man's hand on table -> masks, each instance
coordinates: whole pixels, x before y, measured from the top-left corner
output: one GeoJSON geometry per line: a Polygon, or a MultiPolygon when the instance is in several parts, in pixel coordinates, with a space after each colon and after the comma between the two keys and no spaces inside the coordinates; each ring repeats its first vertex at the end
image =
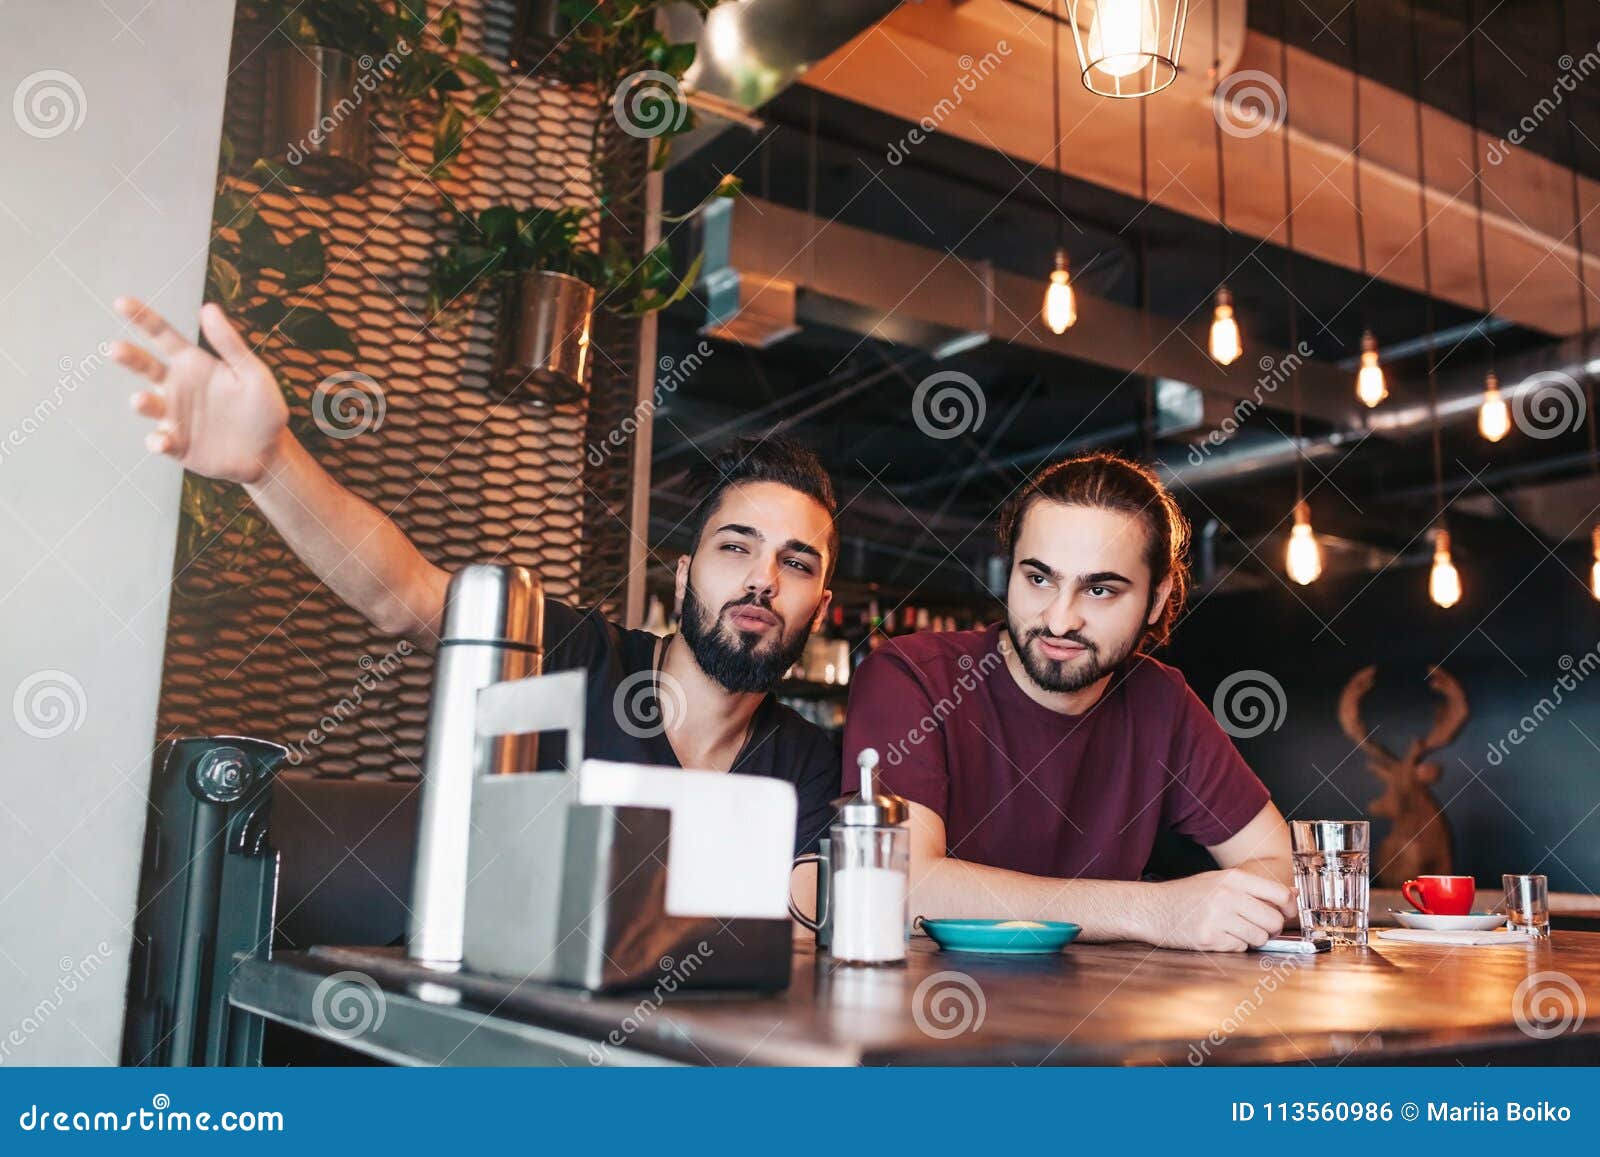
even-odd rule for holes
{"type": "Polygon", "coordinates": [[[1202,873],[1182,879],[1148,885],[1142,939],[1155,946],[1210,951],[1242,951],[1260,945],[1283,929],[1285,920],[1296,912],[1293,888],[1267,874],[1263,866],[1254,862],[1231,868],[1202,873]]]}

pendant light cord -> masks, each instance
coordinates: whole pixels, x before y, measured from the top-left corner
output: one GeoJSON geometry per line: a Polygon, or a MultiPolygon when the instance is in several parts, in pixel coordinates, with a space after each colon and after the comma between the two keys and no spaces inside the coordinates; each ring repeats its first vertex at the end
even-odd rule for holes
{"type": "Polygon", "coordinates": [[[1472,42],[1475,8],[1473,0],[1465,0],[1465,21],[1469,30],[1466,59],[1469,94],[1469,113],[1472,138],[1478,265],[1482,314],[1480,325],[1489,344],[1489,360],[1491,373],[1495,367],[1495,343],[1488,329],[1491,310],[1487,267],[1482,160],[1476,62],[1477,50],[1472,42]]]}
{"type": "Polygon", "coordinates": [[[1221,0],[1212,0],[1213,48],[1213,112],[1218,198],[1218,217],[1222,232],[1218,253],[1218,283],[1219,289],[1226,281],[1229,246],[1229,232],[1227,224],[1225,171],[1224,166],[1222,116],[1216,106],[1216,97],[1221,85],[1220,28],[1220,12],[1221,0]]]}
{"type": "MultiPolygon", "coordinates": [[[[1151,312],[1148,239],[1148,225],[1153,207],[1149,199],[1147,128],[1148,98],[1139,98],[1140,194],[1144,205],[1145,223],[1139,229],[1139,289],[1144,348],[1151,349],[1150,319],[1151,312]]],[[[1155,375],[1145,373],[1145,423],[1144,442],[1145,460],[1153,462],[1155,457],[1155,430],[1157,422],[1155,386],[1155,375]]]]}
{"type": "MultiPolygon", "coordinates": [[[[1565,125],[1568,150],[1568,161],[1571,172],[1571,195],[1573,211],[1576,255],[1576,276],[1579,292],[1580,358],[1583,363],[1586,398],[1586,421],[1591,468],[1600,475],[1600,450],[1597,446],[1595,403],[1593,376],[1587,370],[1590,326],[1583,227],[1584,216],[1581,207],[1580,179],[1573,104],[1566,105],[1565,125]]],[[[1558,0],[1562,44],[1571,43],[1567,0],[1558,0]]]]}
{"type": "Polygon", "coordinates": [[[1294,208],[1292,197],[1291,153],[1289,128],[1288,9],[1287,0],[1280,0],[1280,78],[1285,94],[1283,124],[1279,127],[1282,146],[1286,238],[1285,267],[1285,284],[1287,293],[1288,333],[1291,365],[1291,381],[1293,405],[1293,434],[1295,457],[1296,508],[1304,499],[1302,424],[1297,323],[1297,302],[1294,273],[1295,257],[1294,228],[1294,208]]]}
{"type": "Polygon", "coordinates": [[[1368,267],[1362,191],[1361,136],[1361,102],[1358,42],[1359,22],[1359,5],[1352,0],[1350,33],[1351,44],[1352,100],[1353,185],[1359,270],[1363,281],[1360,292],[1363,329],[1368,329],[1370,318],[1367,301],[1368,288],[1367,271],[1368,267]]]}
{"type": "Polygon", "coordinates": [[[1416,0],[1410,0],[1409,9],[1413,82],[1415,137],[1418,165],[1417,181],[1419,197],[1420,236],[1425,304],[1426,351],[1430,417],[1432,425],[1432,446],[1436,517],[1442,517],[1444,508],[1442,476],[1442,449],[1437,407],[1437,372],[1434,313],[1428,219],[1426,168],[1424,147],[1423,106],[1421,93],[1420,40],[1416,0]]]}
{"type": "Polygon", "coordinates": [[[1064,247],[1064,234],[1061,205],[1062,183],[1061,178],[1060,59],[1060,19],[1055,16],[1055,5],[1052,1],[1051,9],[1052,49],[1052,82],[1053,144],[1053,196],[1055,215],[1056,248],[1058,252],[1064,247]]]}

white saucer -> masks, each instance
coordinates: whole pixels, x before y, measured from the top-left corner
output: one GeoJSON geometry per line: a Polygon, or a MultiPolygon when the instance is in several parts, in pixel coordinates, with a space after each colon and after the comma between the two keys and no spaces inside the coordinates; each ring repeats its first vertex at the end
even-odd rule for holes
{"type": "Polygon", "coordinates": [[[1508,923],[1504,913],[1474,913],[1466,915],[1429,915],[1410,911],[1391,910],[1400,925],[1407,928],[1437,931],[1478,931],[1498,929],[1508,923]]]}

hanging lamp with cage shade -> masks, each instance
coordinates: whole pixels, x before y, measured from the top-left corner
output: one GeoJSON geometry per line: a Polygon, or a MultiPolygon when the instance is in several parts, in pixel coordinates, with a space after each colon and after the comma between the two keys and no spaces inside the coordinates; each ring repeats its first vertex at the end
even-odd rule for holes
{"type": "Polygon", "coordinates": [[[1165,88],[1176,78],[1188,9],[1188,0],[1068,0],[1068,12],[1084,85],[1098,95],[1126,98],[1146,96],[1165,88]]]}

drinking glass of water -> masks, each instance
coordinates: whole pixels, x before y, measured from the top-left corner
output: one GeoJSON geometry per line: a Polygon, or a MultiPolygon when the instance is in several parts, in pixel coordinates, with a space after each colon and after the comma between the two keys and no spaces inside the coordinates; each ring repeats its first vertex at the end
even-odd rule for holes
{"type": "Polygon", "coordinates": [[[1335,945],[1365,946],[1368,941],[1369,880],[1370,875],[1369,826],[1368,821],[1295,820],[1291,822],[1292,850],[1302,933],[1306,938],[1327,938],[1335,945]]]}
{"type": "Polygon", "coordinates": [[[1550,932],[1550,917],[1546,876],[1539,874],[1503,874],[1503,881],[1505,892],[1504,906],[1511,928],[1515,931],[1525,932],[1537,939],[1549,938],[1550,932]]]}

